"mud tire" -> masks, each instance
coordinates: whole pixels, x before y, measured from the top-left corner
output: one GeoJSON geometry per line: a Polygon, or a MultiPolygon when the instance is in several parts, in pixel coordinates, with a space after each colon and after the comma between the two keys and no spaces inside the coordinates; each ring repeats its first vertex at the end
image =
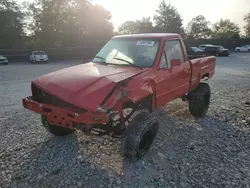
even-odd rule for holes
{"type": "Polygon", "coordinates": [[[198,87],[193,91],[190,92],[188,96],[189,102],[189,110],[192,115],[196,117],[202,117],[206,116],[207,112],[209,108],[211,92],[210,90],[210,86],[206,83],[200,83],[198,87]]]}
{"type": "Polygon", "coordinates": [[[42,115],[41,120],[43,124],[49,132],[56,136],[65,136],[70,134],[74,132],[75,131],[74,129],[70,129],[59,126],[53,125],[51,124],[46,121],[44,115],[43,117],[42,115]]]}
{"type": "Polygon", "coordinates": [[[144,111],[142,111],[136,115],[128,126],[125,133],[125,136],[123,144],[123,148],[124,156],[130,160],[134,160],[142,158],[152,145],[157,135],[159,128],[159,122],[155,116],[151,113],[144,111]]]}

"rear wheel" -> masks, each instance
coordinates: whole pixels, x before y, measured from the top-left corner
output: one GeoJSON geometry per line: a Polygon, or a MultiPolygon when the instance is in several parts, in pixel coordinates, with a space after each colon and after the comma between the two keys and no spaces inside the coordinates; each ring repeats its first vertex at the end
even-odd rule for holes
{"type": "Polygon", "coordinates": [[[204,117],[207,113],[209,106],[210,102],[210,98],[211,94],[209,85],[206,83],[200,83],[198,87],[195,90],[190,92],[188,96],[189,104],[189,109],[191,114],[196,117],[204,117]]]}
{"type": "Polygon", "coordinates": [[[235,51],[240,52],[240,50],[238,49],[235,51]]]}
{"type": "Polygon", "coordinates": [[[72,129],[66,128],[63,127],[50,124],[47,120],[46,122],[46,118],[47,117],[43,116],[42,115],[41,120],[44,126],[46,126],[47,130],[51,133],[56,136],[65,136],[70,134],[74,132],[76,130],[72,129]]]}
{"type": "Polygon", "coordinates": [[[159,122],[154,115],[148,112],[143,111],[135,116],[131,123],[129,124],[127,129],[125,133],[124,145],[124,155],[128,158],[134,160],[134,159],[138,159],[144,156],[147,151],[149,150],[153,143],[157,135],[159,127],[159,122]]]}

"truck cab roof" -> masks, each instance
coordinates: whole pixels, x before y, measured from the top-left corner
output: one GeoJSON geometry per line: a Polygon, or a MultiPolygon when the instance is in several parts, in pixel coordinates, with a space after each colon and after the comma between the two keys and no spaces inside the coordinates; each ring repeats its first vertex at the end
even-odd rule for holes
{"type": "Polygon", "coordinates": [[[165,38],[163,39],[168,38],[178,38],[182,37],[178,34],[174,33],[145,33],[141,34],[136,34],[122,35],[118,35],[113,37],[113,39],[120,38],[165,38]]]}

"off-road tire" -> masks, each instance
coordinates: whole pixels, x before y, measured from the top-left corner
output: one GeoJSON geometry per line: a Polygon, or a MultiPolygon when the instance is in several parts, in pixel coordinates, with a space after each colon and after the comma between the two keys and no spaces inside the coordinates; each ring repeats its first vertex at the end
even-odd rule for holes
{"type": "Polygon", "coordinates": [[[209,107],[210,101],[211,92],[210,91],[210,86],[206,83],[200,83],[198,87],[194,90],[190,92],[188,96],[189,104],[189,110],[192,115],[196,117],[204,117],[207,113],[209,107]]]}
{"type": "Polygon", "coordinates": [[[45,122],[45,117],[43,116],[42,115],[41,120],[46,129],[51,133],[56,136],[65,136],[70,134],[74,132],[75,131],[74,129],[70,129],[59,126],[53,125],[46,121],[45,122]]]}
{"type": "Polygon", "coordinates": [[[157,135],[159,128],[159,122],[157,118],[151,113],[146,111],[141,112],[135,116],[128,126],[125,132],[124,142],[123,143],[123,148],[124,156],[131,160],[134,160],[142,158],[152,145],[157,135]]]}

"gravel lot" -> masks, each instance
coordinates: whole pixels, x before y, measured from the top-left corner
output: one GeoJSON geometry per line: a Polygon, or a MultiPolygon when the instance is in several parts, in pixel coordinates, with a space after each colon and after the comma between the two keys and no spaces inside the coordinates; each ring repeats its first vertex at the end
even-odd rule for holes
{"type": "Polygon", "coordinates": [[[215,77],[209,82],[212,89],[212,98],[211,105],[207,118],[196,120],[190,115],[186,103],[177,100],[162,109],[157,110],[157,115],[161,120],[160,132],[154,145],[144,158],[132,164],[122,159],[120,147],[120,140],[108,137],[89,137],[80,132],[61,138],[54,137],[41,126],[40,116],[24,109],[21,104],[21,98],[30,95],[30,83],[31,79],[49,72],[80,63],[80,61],[54,63],[35,65],[24,63],[13,63],[6,66],[0,66],[0,165],[0,187],[81,187],[96,188],[107,187],[114,188],[125,187],[129,188],[140,187],[146,188],[157,187],[207,187],[223,187],[250,188],[250,70],[250,54],[231,54],[231,57],[218,57],[215,77]]]}

